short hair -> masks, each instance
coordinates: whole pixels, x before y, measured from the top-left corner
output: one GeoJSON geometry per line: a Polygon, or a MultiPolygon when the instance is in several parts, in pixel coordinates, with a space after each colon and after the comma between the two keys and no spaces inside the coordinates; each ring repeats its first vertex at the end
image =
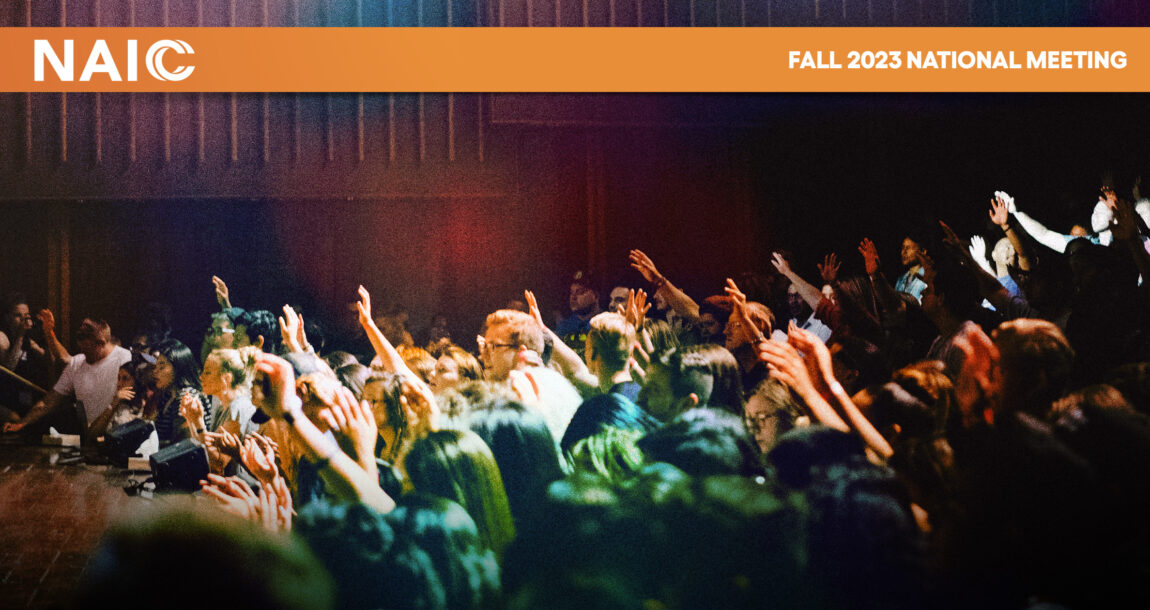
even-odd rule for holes
{"type": "Polygon", "coordinates": [[[560,442],[560,448],[565,453],[570,452],[577,442],[600,433],[609,428],[635,430],[644,433],[658,427],[659,421],[621,394],[609,393],[590,398],[583,402],[573,416],[566,429],[560,442]]]}
{"type": "Polygon", "coordinates": [[[392,525],[398,535],[409,540],[429,555],[446,595],[446,608],[485,608],[492,607],[499,592],[499,566],[493,553],[483,545],[474,521],[458,503],[435,495],[413,492],[399,498],[397,507],[385,516],[385,520],[392,525]]]}
{"type": "Polygon", "coordinates": [[[477,434],[471,431],[442,430],[433,432],[414,442],[404,462],[409,479],[416,490],[441,496],[455,501],[464,507],[475,521],[485,545],[499,556],[515,536],[515,530],[512,516],[499,468],[490,449],[477,434]]]}
{"type": "Polygon", "coordinates": [[[111,331],[107,322],[102,319],[89,317],[84,319],[76,334],[77,340],[90,340],[99,343],[109,343],[112,339],[111,331]]]}
{"type": "Polygon", "coordinates": [[[510,327],[509,340],[517,346],[522,345],[537,353],[542,353],[544,348],[543,333],[534,319],[528,314],[513,310],[502,309],[489,314],[485,320],[484,329],[489,329],[494,326],[506,325],[510,327]]]}
{"type": "Polygon", "coordinates": [[[243,312],[236,320],[236,326],[243,325],[250,342],[255,342],[261,335],[264,340],[263,350],[269,353],[277,353],[281,338],[276,317],[273,313],[267,310],[249,310],[243,312]]]}
{"type": "Polygon", "coordinates": [[[339,350],[324,354],[323,358],[333,370],[337,370],[342,367],[350,364],[358,362],[357,358],[352,354],[346,351],[339,350]]]}
{"type": "Polygon", "coordinates": [[[635,329],[622,315],[612,312],[605,312],[592,317],[589,322],[588,343],[591,349],[591,354],[604,362],[606,366],[613,370],[621,369],[625,366],[635,340],[635,329]]]}
{"type": "Polygon", "coordinates": [[[746,304],[747,313],[752,322],[758,330],[769,334],[774,326],[775,317],[770,308],[763,304],[755,301],[751,301],[746,304]]]}
{"type": "Polygon", "coordinates": [[[732,475],[753,476],[761,474],[758,455],[759,450],[753,439],[748,433],[742,418],[720,410],[705,408],[697,408],[683,412],[661,427],[649,433],[638,441],[639,447],[647,457],[653,460],[670,463],[692,476],[732,475]]]}
{"type": "Polygon", "coordinates": [[[351,390],[357,399],[362,400],[363,396],[363,391],[369,378],[372,374],[372,368],[357,362],[354,362],[340,367],[336,371],[336,376],[343,386],[351,390]]]}
{"type": "Polygon", "coordinates": [[[738,374],[738,366],[732,354],[723,347],[712,344],[699,344],[668,351],[658,362],[668,374],[672,394],[677,400],[693,393],[698,397],[698,406],[713,406],[741,415],[743,405],[741,380],[738,374]]]}
{"type": "Polygon", "coordinates": [[[339,608],[445,608],[446,595],[431,558],[403,535],[399,537],[384,517],[372,509],[361,504],[335,505],[321,499],[309,503],[300,510],[293,529],[308,545],[335,580],[339,608]]]}
{"type": "Polygon", "coordinates": [[[477,381],[483,379],[482,366],[477,358],[469,352],[456,345],[452,344],[442,349],[439,357],[447,357],[454,361],[457,366],[460,381],[477,381]]]}
{"type": "Polygon", "coordinates": [[[1002,323],[991,335],[1000,355],[1000,364],[1002,369],[1006,404],[1013,410],[1021,410],[1040,418],[1046,417],[1053,401],[1062,395],[1073,366],[1075,353],[1062,331],[1052,322],[1035,319],[1017,319],[1002,323]]]}
{"type": "Polygon", "coordinates": [[[778,425],[777,434],[781,435],[793,429],[799,417],[803,415],[803,406],[787,385],[774,376],[768,376],[759,383],[752,392],[752,398],[757,397],[769,405],[772,410],[771,415],[775,416],[778,425]]]}

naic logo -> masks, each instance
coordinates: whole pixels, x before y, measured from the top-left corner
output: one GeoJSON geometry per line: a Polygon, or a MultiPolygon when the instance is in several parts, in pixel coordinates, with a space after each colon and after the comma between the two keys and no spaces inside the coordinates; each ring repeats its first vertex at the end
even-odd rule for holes
{"type": "MultiPolygon", "coordinates": [[[[181,65],[170,71],[164,66],[163,59],[168,50],[172,50],[181,55],[191,55],[195,52],[186,41],[165,39],[153,43],[146,52],[144,62],[148,73],[154,78],[161,81],[182,81],[192,74],[196,66],[181,65]]],[[[63,59],[57,54],[50,41],[38,38],[34,43],[34,80],[42,83],[45,79],[45,63],[50,64],[60,81],[71,82],[75,78],[74,40],[64,40],[63,59]]],[[[79,82],[89,82],[94,74],[107,74],[110,81],[119,82],[124,80],[106,41],[98,38],[94,44],[79,78],[79,82]]],[[[126,81],[133,82],[138,81],[138,40],[127,40],[126,57],[126,81]]]]}

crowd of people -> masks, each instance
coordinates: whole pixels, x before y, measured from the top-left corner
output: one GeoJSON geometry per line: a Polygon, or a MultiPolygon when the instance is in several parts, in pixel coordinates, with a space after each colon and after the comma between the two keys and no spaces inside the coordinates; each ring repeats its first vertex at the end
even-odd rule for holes
{"type": "Polygon", "coordinates": [[[230,602],[274,607],[407,608],[563,607],[1088,608],[1150,604],[1142,582],[1150,566],[1150,391],[1150,201],[1103,187],[1090,224],[1059,235],[1020,211],[1007,193],[995,193],[988,213],[997,233],[963,240],[944,223],[907,236],[900,244],[859,242],[860,275],[842,274],[844,253],[829,254],[806,275],[785,251],[769,253],[772,272],[715,280],[714,294],[698,299],[684,292],[644,251],[632,250],[628,262],[644,285],[602,286],[584,272],[572,277],[568,315],[548,321],[530,290],[487,316],[474,353],[451,337],[440,315],[417,347],[402,315],[374,316],[370,293],[360,286],[356,307],[370,353],[313,346],[314,327],[288,305],[281,314],[233,307],[226,283],[213,277],[220,307],[198,351],[171,337],[162,306],[148,307],[129,342],[120,340],[102,319],[86,318],[75,335],[75,356],[56,336],[52,312],[40,310],[38,327],[23,296],[7,300],[0,336],[0,364],[24,380],[50,379],[42,397],[23,381],[6,382],[0,413],[4,434],[38,433],[51,422],[79,417],[89,441],[137,418],[153,421],[161,446],[191,438],[206,449],[211,469],[191,513],[111,529],[85,572],[80,601],[153,591],[160,600],[188,587],[189,573],[236,586],[230,602]],[[898,249],[900,266],[892,284],[879,253],[898,249]]]}

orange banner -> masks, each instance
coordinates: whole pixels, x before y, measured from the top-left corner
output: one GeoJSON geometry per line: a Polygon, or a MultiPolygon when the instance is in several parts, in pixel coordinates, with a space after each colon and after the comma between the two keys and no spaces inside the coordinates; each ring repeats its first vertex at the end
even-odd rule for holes
{"type": "Polygon", "coordinates": [[[939,92],[1150,91],[1150,37],[1146,28],[0,28],[0,91],[63,92],[357,92],[939,92]]]}

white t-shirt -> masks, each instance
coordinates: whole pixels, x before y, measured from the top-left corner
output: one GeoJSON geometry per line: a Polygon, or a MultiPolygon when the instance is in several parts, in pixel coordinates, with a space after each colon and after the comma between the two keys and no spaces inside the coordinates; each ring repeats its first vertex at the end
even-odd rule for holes
{"type": "Polygon", "coordinates": [[[73,355],[53,389],[56,393],[67,396],[74,396],[83,404],[89,424],[106,409],[110,406],[115,394],[119,368],[131,360],[131,351],[117,345],[109,355],[93,365],[88,364],[83,354],[73,355]]]}

